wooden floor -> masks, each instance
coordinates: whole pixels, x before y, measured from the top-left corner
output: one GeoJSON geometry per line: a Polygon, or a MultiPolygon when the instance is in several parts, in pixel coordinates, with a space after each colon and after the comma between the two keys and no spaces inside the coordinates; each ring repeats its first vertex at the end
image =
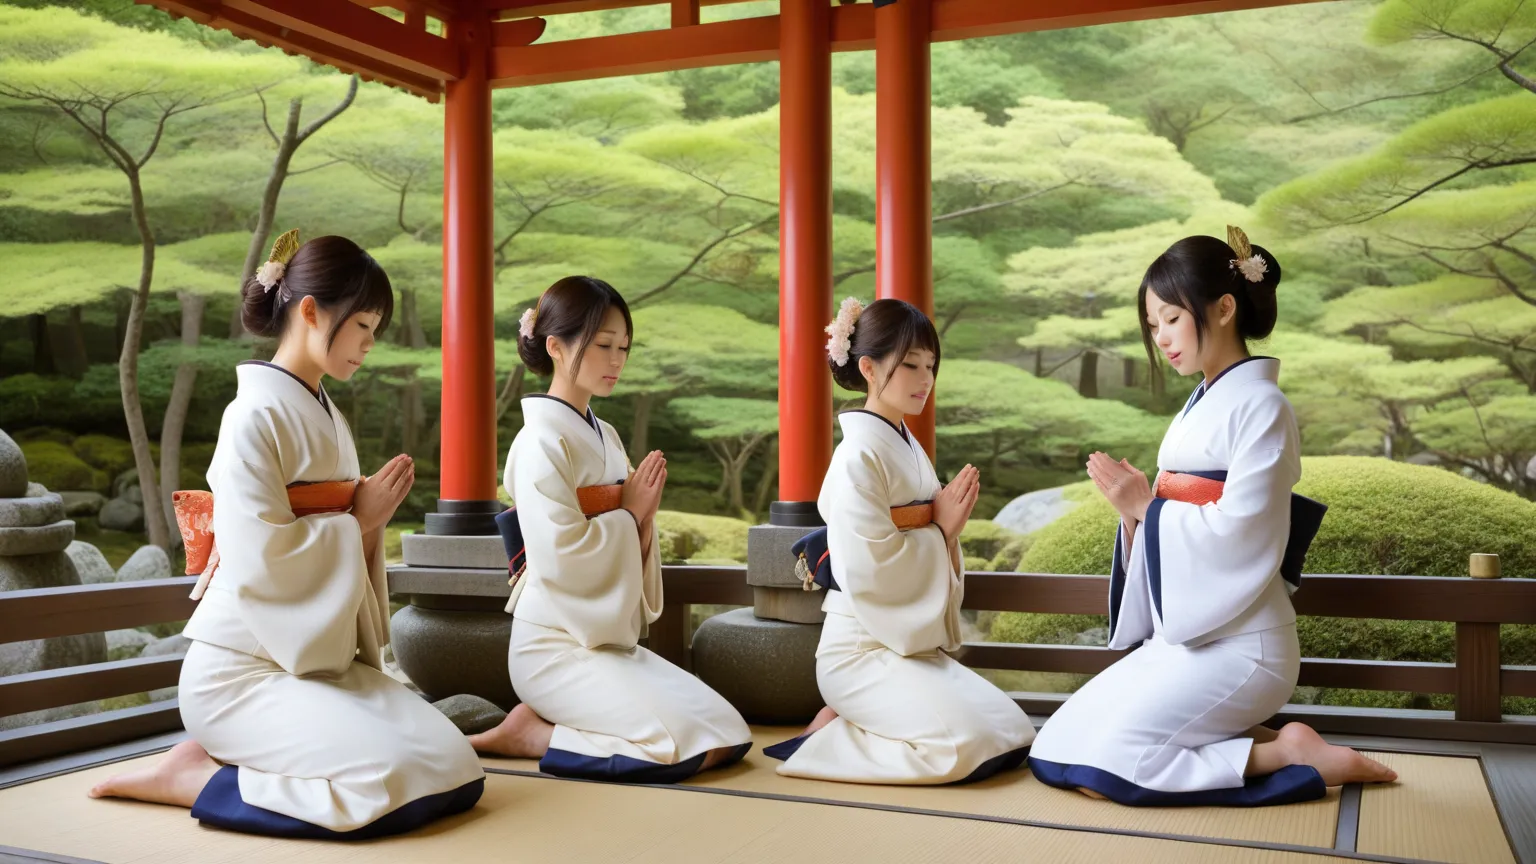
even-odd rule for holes
{"type": "MultiPolygon", "coordinates": [[[[1128,808],[1045,787],[1024,770],[967,787],[922,788],[861,786],[782,778],[756,746],[746,762],[677,787],[636,787],[563,780],[540,775],[533,763],[489,758],[486,794],[475,810],[407,836],[359,844],[274,840],[203,828],[179,808],[85,798],[85,790],[99,779],[157,755],[138,755],[120,763],[88,765],[84,756],[38,779],[12,777],[0,792],[0,861],[154,862],[158,864],[212,864],[295,860],[357,864],[430,861],[563,862],[932,862],[1092,861],[1209,862],[1444,861],[1459,864],[1505,864],[1517,861],[1477,755],[1378,752],[1403,775],[1394,786],[1333,790],[1326,800],[1272,809],[1128,808]]],[[[792,730],[758,729],[757,745],[783,740],[792,730]]]]}

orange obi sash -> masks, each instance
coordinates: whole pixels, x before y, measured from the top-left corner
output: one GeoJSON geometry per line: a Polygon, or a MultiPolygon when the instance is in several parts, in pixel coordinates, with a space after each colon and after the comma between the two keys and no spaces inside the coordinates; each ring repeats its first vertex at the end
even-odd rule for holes
{"type": "MultiPolygon", "coordinates": [[[[526,564],[526,547],[515,506],[504,511],[496,517],[497,526],[502,536],[509,559],[509,585],[515,585],[525,570],[526,564]]],[[[587,518],[621,509],[623,484],[617,484],[580,487],[576,490],[579,508],[587,518]]]]}
{"type": "MultiPolygon", "coordinates": [[[[840,590],[832,574],[827,536],[827,529],[823,527],[809,533],[792,545],[791,552],[796,555],[795,572],[802,582],[803,590],[812,591],[818,586],[830,590],[840,590]]],[[[898,530],[907,531],[925,527],[933,522],[933,502],[922,502],[890,508],[891,518],[898,530]]]]}
{"type": "MultiPolygon", "coordinates": [[[[199,574],[200,578],[190,597],[196,601],[203,595],[219,563],[212,522],[214,500],[211,491],[189,490],[172,493],[173,507],[186,552],[187,566],[185,572],[189,575],[199,574]]],[[[290,507],[297,517],[350,511],[358,484],[356,480],[291,483],[287,488],[290,507]]]]}
{"type": "Polygon", "coordinates": [[[1153,489],[1153,494],[1157,497],[1200,506],[1218,501],[1221,497],[1224,489],[1224,480],[1199,474],[1159,471],[1153,489]]]}

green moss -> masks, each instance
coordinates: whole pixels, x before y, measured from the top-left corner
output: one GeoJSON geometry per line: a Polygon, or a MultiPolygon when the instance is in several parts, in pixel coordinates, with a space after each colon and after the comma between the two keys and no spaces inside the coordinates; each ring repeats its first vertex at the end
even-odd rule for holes
{"type": "Polygon", "coordinates": [[[13,440],[19,443],[40,442],[51,442],[70,446],[76,438],[73,434],[65,430],[49,427],[33,427],[12,433],[13,440]]]}
{"type": "Polygon", "coordinates": [[[27,462],[29,478],[32,482],[40,483],[52,491],[94,491],[104,494],[110,494],[111,474],[95,468],[78,457],[68,445],[49,440],[33,440],[19,443],[27,462]]]}
{"type": "Polygon", "coordinates": [[[989,520],[973,518],[967,521],[960,534],[960,543],[966,557],[977,557],[989,562],[997,556],[1009,542],[1021,536],[1016,532],[989,520]]]}
{"type": "Polygon", "coordinates": [[[135,466],[131,442],[98,434],[88,434],[75,439],[73,446],[74,453],[91,466],[104,471],[114,477],[135,466]]]}
{"type": "MultiPolygon", "coordinates": [[[[1297,491],[1331,506],[1307,560],[1307,572],[1321,573],[1464,576],[1471,552],[1496,552],[1508,577],[1529,577],[1536,573],[1536,503],[1439,469],[1360,457],[1304,458],[1304,474],[1297,491]]],[[[1302,650],[1306,657],[1453,662],[1456,654],[1453,623],[1302,617],[1297,624],[1302,650]]],[[[1117,515],[1085,482],[1069,489],[1069,497],[1081,496],[1082,505],[1032,536],[1018,569],[1027,572],[1104,575],[1110,568],[1117,515]]],[[[1104,617],[1006,613],[995,620],[990,637],[997,642],[1069,643],[1080,631],[1106,623],[1104,617]]],[[[1323,688],[1317,692],[1317,703],[1393,707],[1441,707],[1448,698],[1323,688]]],[[[1513,665],[1536,665],[1536,627],[1507,625],[1501,629],[1503,663],[1513,665]]],[[[1510,699],[1506,710],[1536,711],[1536,700],[1510,699]]]]}
{"type": "Polygon", "coordinates": [[[663,561],[667,563],[722,563],[745,564],[749,522],[740,519],[667,510],[657,512],[657,525],[661,538],[663,561]]]}

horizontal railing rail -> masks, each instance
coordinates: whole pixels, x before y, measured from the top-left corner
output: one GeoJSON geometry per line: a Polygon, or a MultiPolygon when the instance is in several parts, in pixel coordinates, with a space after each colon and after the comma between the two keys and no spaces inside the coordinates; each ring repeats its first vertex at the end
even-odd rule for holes
{"type": "MultiPolygon", "coordinates": [[[[1393,576],[1308,575],[1294,599],[1298,614],[1329,617],[1453,622],[1458,630],[1455,663],[1304,658],[1299,683],[1304,686],[1456,695],[1455,712],[1395,711],[1388,709],[1329,709],[1325,706],[1290,706],[1281,719],[1302,716],[1327,731],[1536,744],[1536,722],[1501,722],[1501,696],[1536,697],[1536,667],[1500,666],[1498,632],[1499,624],[1536,624],[1536,580],[1393,576]]],[[[0,643],[75,635],[186,620],[196,606],[187,596],[196,579],[185,578],[0,592],[0,643]]],[[[176,684],[183,657],[173,655],[85,665],[0,678],[0,717],[160,689],[176,684]]],[[[0,732],[0,766],[29,761],[181,728],[174,700],[0,732]]],[[[967,573],[965,608],[976,611],[1104,615],[1108,577],[994,572],[967,573]]],[[[754,592],[746,583],[744,566],[664,566],[664,614],[649,628],[648,643],[661,657],[686,666],[690,605],[752,605],[754,592]]],[[[972,668],[1095,675],[1129,652],[1098,647],[969,642],[955,656],[972,668]]],[[[1031,694],[1017,697],[1031,710],[1048,712],[1065,694],[1031,694]]]]}

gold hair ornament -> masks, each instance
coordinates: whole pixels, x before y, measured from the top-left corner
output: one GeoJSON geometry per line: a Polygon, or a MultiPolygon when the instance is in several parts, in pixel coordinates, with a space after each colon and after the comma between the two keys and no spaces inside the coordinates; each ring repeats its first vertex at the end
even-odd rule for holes
{"type": "Polygon", "coordinates": [[[298,229],[293,229],[279,236],[274,243],[269,259],[260,267],[255,275],[256,280],[262,285],[265,293],[269,292],[282,280],[287,266],[299,249],[300,245],[298,229]]]}

